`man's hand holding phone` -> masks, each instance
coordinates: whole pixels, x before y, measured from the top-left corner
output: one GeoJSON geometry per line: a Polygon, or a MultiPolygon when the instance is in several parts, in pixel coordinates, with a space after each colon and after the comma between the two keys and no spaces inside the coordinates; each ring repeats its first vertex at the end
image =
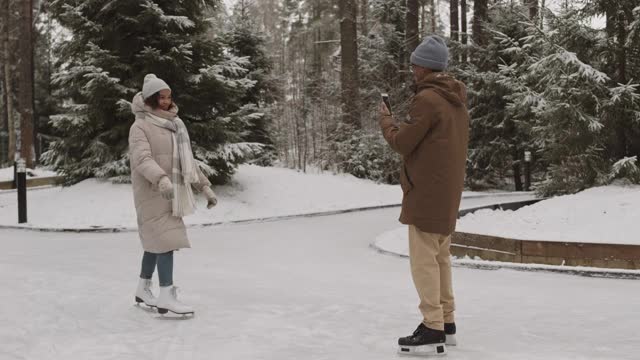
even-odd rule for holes
{"type": "Polygon", "coordinates": [[[382,100],[381,105],[381,109],[380,109],[382,117],[383,116],[392,116],[391,107],[389,99],[389,95],[385,93],[382,93],[381,96],[382,100]]]}

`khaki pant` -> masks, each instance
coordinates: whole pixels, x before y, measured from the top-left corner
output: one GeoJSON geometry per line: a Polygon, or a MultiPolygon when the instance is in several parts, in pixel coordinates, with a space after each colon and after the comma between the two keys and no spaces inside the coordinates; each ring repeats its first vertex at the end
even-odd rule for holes
{"type": "Polygon", "coordinates": [[[451,236],[422,232],[417,227],[409,225],[409,250],[411,270],[414,283],[420,299],[419,308],[424,318],[423,322],[427,327],[437,330],[444,330],[444,322],[449,323],[454,322],[454,312],[455,308],[452,284],[450,250],[451,236]]]}

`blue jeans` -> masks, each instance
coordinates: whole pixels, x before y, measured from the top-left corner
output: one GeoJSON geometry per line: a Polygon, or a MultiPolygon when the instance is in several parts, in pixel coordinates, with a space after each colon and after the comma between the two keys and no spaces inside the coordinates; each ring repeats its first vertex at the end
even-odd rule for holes
{"type": "Polygon", "coordinates": [[[159,282],[161,287],[165,287],[173,285],[173,251],[165,253],[159,254],[150,253],[145,251],[143,255],[140,278],[145,279],[151,279],[153,275],[154,271],[157,265],[159,282]]]}

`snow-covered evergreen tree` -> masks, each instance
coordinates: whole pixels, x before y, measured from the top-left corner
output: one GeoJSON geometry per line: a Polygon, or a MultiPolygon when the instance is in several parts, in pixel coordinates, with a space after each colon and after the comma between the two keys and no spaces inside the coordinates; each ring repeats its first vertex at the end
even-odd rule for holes
{"type": "Polygon", "coordinates": [[[604,148],[603,104],[611,101],[611,91],[607,86],[608,76],[595,68],[565,46],[571,46],[576,35],[593,32],[578,23],[575,12],[563,11],[549,23],[549,29],[543,30],[533,23],[528,23],[527,31],[528,35],[520,39],[501,37],[502,43],[511,45],[503,52],[520,58],[517,63],[501,66],[500,73],[502,77],[501,83],[509,89],[507,113],[521,124],[522,133],[529,137],[528,142],[548,168],[544,181],[537,188],[544,195],[575,192],[600,183],[609,168],[604,148]]]}
{"type": "Polygon", "coordinates": [[[54,81],[59,97],[64,103],[64,112],[51,116],[51,124],[58,137],[43,158],[65,176],[69,184],[93,176],[126,180],[128,174],[127,143],[128,131],[133,119],[129,109],[129,101],[140,90],[145,73],[155,73],[172,87],[174,98],[180,109],[180,115],[189,128],[195,154],[205,172],[214,182],[221,183],[227,181],[237,165],[253,152],[262,148],[261,144],[245,141],[246,120],[255,109],[246,107],[242,100],[257,82],[247,77],[250,61],[224,51],[222,39],[218,37],[207,37],[208,22],[204,15],[206,9],[218,9],[218,0],[190,0],[174,1],[144,0],[138,1],[116,0],[105,1],[91,0],[53,0],[50,4],[51,15],[73,34],[59,49],[60,59],[54,81]]]}
{"type": "Polygon", "coordinates": [[[251,15],[252,9],[255,5],[253,1],[247,0],[238,0],[233,9],[233,15],[230,20],[229,27],[224,37],[226,45],[230,53],[238,57],[248,58],[249,62],[247,66],[247,78],[255,81],[255,85],[250,89],[246,93],[240,100],[247,105],[243,108],[247,114],[246,120],[247,126],[245,141],[265,144],[263,151],[256,156],[256,161],[263,165],[271,165],[276,158],[274,142],[271,136],[272,111],[270,107],[277,97],[276,82],[271,74],[272,64],[266,53],[265,45],[267,40],[260,34],[259,29],[251,15]]]}
{"type": "Polygon", "coordinates": [[[406,6],[404,2],[389,0],[373,0],[369,2],[371,8],[369,21],[370,21],[368,34],[362,34],[359,39],[361,91],[364,102],[363,110],[367,113],[363,118],[365,122],[369,121],[370,126],[377,129],[378,105],[380,101],[380,92],[389,93],[395,111],[402,115],[408,106],[408,100],[411,96],[410,85],[412,80],[408,68],[409,61],[406,57],[405,38],[405,26],[406,6]]]}
{"type": "MultiPolygon", "coordinates": [[[[640,41],[638,16],[640,16],[640,0],[619,0],[615,1],[601,0],[585,0],[582,12],[585,16],[602,16],[605,20],[605,28],[599,32],[600,40],[594,50],[598,55],[594,60],[598,68],[610,77],[609,86],[640,84],[640,41]]],[[[607,151],[615,160],[640,155],[640,124],[634,120],[633,113],[640,110],[639,104],[627,102],[632,99],[627,96],[625,101],[627,101],[625,111],[607,114],[606,124],[607,140],[607,151]]],[[[620,110],[624,106],[619,106],[620,110]]]]}
{"type": "Polygon", "coordinates": [[[610,166],[622,158],[616,156],[612,144],[616,144],[621,121],[629,125],[625,127],[627,134],[635,133],[638,126],[638,86],[633,83],[619,84],[611,76],[616,72],[609,65],[611,59],[610,42],[605,35],[605,31],[592,28],[587,20],[590,13],[572,6],[565,6],[556,14],[544,9],[545,21],[543,27],[530,21],[526,8],[518,4],[502,3],[491,8],[488,22],[483,25],[491,36],[487,46],[474,48],[471,64],[453,69],[468,85],[472,119],[467,181],[471,186],[501,186],[504,178],[518,173],[524,150],[534,152],[535,171],[540,182],[536,188],[544,195],[575,192],[588,187],[607,182],[613,170],[610,166]]]}
{"type": "MultiPolygon", "coordinates": [[[[472,44],[471,61],[451,68],[452,72],[466,84],[468,90],[469,108],[471,117],[470,128],[470,135],[466,182],[472,189],[493,188],[507,188],[510,180],[517,179],[525,141],[527,137],[521,133],[523,129],[518,121],[507,113],[508,101],[507,97],[512,91],[501,82],[500,66],[516,64],[524,60],[505,50],[511,48],[511,41],[517,42],[527,35],[526,28],[521,22],[527,20],[526,16],[527,8],[517,4],[497,4],[489,10],[488,22],[483,23],[485,32],[489,34],[486,45],[482,47],[472,44]]],[[[461,48],[454,48],[451,53],[454,58],[461,48]]]]}
{"type": "Polygon", "coordinates": [[[57,112],[57,100],[53,93],[52,78],[54,67],[54,40],[62,38],[61,29],[51,18],[47,11],[45,4],[43,4],[39,16],[36,20],[35,26],[36,36],[34,46],[34,116],[37,136],[36,147],[37,158],[39,158],[42,151],[46,150],[51,132],[51,128],[49,124],[49,116],[57,112]]]}
{"type": "Polygon", "coordinates": [[[626,45],[629,47],[640,47],[640,5],[633,9],[633,16],[635,19],[629,26],[629,34],[626,45]]]}
{"type": "Polygon", "coordinates": [[[378,124],[379,113],[380,93],[389,93],[395,116],[399,119],[405,117],[411,95],[410,87],[411,79],[407,66],[404,29],[405,25],[406,7],[405,3],[391,0],[370,0],[369,4],[368,32],[359,34],[359,54],[360,88],[362,107],[362,130],[350,129],[341,124],[335,133],[340,136],[331,136],[323,155],[324,162],[332,164],[337,170],[351,174],[357,177],[383,182],[398,183],[400,164],[400,157],[388,147],[381,136],[378,124]]]}
{"type": "Polygon", "coordinates": [[[340,124],[334,134],[342,134],[336,139],[332,139],[329,143],[329,148],[324,153],[324,164],[331,164],[330,168],[335,168],[342,172],[350,174],[360,178],[372,180],[383,183],[396,184],[399,182],[399,170],[401,167],[401,158],[391,150],[382,136],[377,132],[373,132],[361,129],[355,130],[348,128],[348,125],[340,124]]]}

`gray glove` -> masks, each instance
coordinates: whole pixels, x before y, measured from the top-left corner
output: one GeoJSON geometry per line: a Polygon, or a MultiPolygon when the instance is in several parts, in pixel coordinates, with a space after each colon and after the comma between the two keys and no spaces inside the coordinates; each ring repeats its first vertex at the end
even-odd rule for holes
{"type": "Polygon", "coordinates": [[[173,199],[174,196],[173,191],[173,185],[171,181],[169,180],[168,176],[163,176],[159,182],[158,184],[158,188],[162,196],[165,200],[169,200],[173,199]]]}
{"type": "Polygon", "coordinates": [[[217,199],[215,194],[211,188],[210,187],[206,187],[203,191],[205,196],[206,196],[208,202],[207,204],[207,208],[210,209],[217,205],[217,199]]]}

